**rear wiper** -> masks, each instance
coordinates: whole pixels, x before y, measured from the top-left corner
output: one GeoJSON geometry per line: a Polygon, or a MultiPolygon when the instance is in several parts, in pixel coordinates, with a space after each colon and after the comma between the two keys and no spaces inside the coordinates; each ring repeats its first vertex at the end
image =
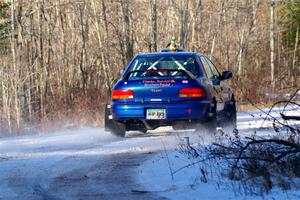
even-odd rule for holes
{"type": "Polygon", "coordinates": [[[125,80],[126,82],[132,73],[140,73],[155,72],[159,73],[160,72],[182,72],[184,76],[188,79],[192,79],[196,77],[191,73],[191,72],[183,70],[175,69],[160,69],[156,70],[135,70],[127,72],[127,73],[123,78],[124,82],[125,80]]]}

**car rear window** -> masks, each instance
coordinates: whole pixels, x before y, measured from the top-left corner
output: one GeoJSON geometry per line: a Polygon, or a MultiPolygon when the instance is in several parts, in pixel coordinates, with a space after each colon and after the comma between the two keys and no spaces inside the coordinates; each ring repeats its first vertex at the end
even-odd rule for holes
{"type": "Polygon", "coordinates": [[[140,56],[136,57],[129,67],[127,72],[135,71],[139,71],[138,72],[130,74],[129,79],[131,80],[136,79],[171,78],[175,79],[180,78],[187,78],[183,72],[181,71],[186,71],[194,76],[198,76],[199,74],[198,66],[195,60],[194,56],[180,55],[181,56],[175,55],[165,55],[161,56],[144,56],[146,57],[140,56]]]}

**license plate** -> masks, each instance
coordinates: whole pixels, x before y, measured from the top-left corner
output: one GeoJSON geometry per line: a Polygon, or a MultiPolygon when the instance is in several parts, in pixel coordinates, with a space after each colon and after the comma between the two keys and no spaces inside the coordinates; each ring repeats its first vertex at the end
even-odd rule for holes
{"type": "Polygon", "coordinates": [[[147,109],[146,114],[146,119],[166,119],[166,110],[164,109],[147,109]]]}

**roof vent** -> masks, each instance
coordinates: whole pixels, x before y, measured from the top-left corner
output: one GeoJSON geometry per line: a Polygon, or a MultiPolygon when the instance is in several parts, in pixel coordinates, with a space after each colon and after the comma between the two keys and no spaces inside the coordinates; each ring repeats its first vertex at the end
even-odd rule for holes
{"type": "Polygon", "coordinates": [[[184,48],[176,48],[176,50],[171,50],[168,48],[164,48],[160,51],[163,52],[184,52],[184,48]]]}

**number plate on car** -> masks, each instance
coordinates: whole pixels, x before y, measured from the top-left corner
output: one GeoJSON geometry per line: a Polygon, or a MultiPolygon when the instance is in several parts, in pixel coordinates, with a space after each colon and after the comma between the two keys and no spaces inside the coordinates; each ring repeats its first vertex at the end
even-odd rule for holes
{"type": "Polygon", "coordinates": [[[146,119],[166,119],[166,109],[147,109],[146,112],[146,119]]]}

